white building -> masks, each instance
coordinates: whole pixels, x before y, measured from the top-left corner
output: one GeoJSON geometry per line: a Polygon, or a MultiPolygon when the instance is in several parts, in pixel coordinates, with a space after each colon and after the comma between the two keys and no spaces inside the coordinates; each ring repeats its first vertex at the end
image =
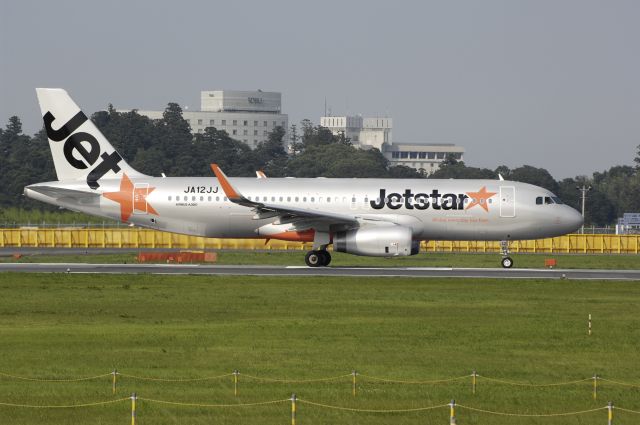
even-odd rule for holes
{"type": "Polygon", "coordinates": [[[392,119],[386,117],[368,118],[364,118],[360,116],[342,116],[338,117],[330,116],[325,116],[320,118],[320,125],[329,129],[336,135],[344,133],[345,137],[349,138],[354,146],[363,148],[372,147],[382,150],[382,144],[392,144],[392,119]]]}
{"type": "MultiPolygon", "coordinates": [[[[201,91],[201,107],[199,111],[194,111],[183,109],[183,116],[190,125],[193,133],[203,133],[206,127],[214,127],[219,130],[225,130],[233,138],[243,142],[254,148],[261,142],[268,139],[268,134],[277,126],[283,127],[286,133],[288,126],[288,114],[281,114],[281,93],[277,92],[219,90],[221,91],[201,91]]],[[[138,110],[139,114],[154,119],[161,119],[164,111],[138,110]]]]}
{"type": "Polygon", "coordinates": [[[389,117],[365,118],[358,116],[323,116],[320,120],[320,125],[329,129],[336,135],[344,133],[345,137],[349,138],[354,146],[362,148],[378,148],[389,161],[392,166],[399,165],[404,165],[418,170],[422,169],[426,174],[431,174],[437,170],[448,154],[452,154],[458,160],[463,160],[464,148],[450,144],[414,143],[393,143],[392,134],[393,121],[389,117]]]}
{"type": "Polygon", "coordinates": [[[453,144],[400,143],[401,144],[385,145],[383,151],[384,156],[387,158],[392,166],[401,165],[407,166],[419,170],[423,169],[426,174],[431,174],[438,170],[441,164],[449,154],[453,155],[458,161],[463,161],[464,148],[453,144]]]}

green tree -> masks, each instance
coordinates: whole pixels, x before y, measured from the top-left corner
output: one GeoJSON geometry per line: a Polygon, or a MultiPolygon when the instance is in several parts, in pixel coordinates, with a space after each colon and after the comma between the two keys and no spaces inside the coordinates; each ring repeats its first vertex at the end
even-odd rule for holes
{"type": "Polygon", "coordinates": [[[513,169],[509,176],[510,180],[522,182],[531,184],[545,188],[555,193],[557,192],[559,187],[556,181],[546,169],[533,167],[534,166],[524,165],[524,166],[513,169]]]}
{"type": "Polygon", "coordinates": [[[636,156],[634,160],[634,161],[636,164],[635,169],[636,167],[636,170],[640,171],[640,145],[637,146],[637,151],[636,156]]]}

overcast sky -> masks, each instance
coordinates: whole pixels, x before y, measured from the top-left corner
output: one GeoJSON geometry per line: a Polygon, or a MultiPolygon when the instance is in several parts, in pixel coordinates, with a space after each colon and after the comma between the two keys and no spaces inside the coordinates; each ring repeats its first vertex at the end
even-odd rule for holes
{"type": "Polygon", "coordinates": [[[451,142],[465,147],[467,165],[486,167],[532,165],[546,168],[557,178],[588,174],[620,164],[631,164],[640,138],[640,1],[543,0],[374,2],[322,1],[106,1],[43,1],[7,0],[0,3],[0,118],[3,127],[10,115],[19,115],[28,134],[42,126],[34,87],[64,87],[88,114],[113,103],[117,108],[163,109],[171,100],[198,110],[200,90],[227,89],[282,91],[283,109],[293,123],[307,117],[318,124],[326,100],[334,115],[392,116],[394,142],[451,142]]]}

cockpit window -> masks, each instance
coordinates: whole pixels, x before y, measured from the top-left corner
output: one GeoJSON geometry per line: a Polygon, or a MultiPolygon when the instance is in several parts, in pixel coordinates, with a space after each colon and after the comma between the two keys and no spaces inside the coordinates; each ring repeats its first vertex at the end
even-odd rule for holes
{"type": "Polygon", "coordinates": [[[558,197],[552,197],[553,201],[557,204],[563,204],[562,200],[558,197]]]}
{"type": "Polygon", "coordinates": [[[536,197],[536,205],[541,205],[546,204],[544,205],[557,204],[563,204],[562,200],[556,196],[544,196],[546,197],[538,196],[540,197],[536,197]]]}
{"type": "Polygon", "coordinates": [[[545,204],[553,204],[552,198],[547,196],[547,197],[544,198],[545,204]]]}

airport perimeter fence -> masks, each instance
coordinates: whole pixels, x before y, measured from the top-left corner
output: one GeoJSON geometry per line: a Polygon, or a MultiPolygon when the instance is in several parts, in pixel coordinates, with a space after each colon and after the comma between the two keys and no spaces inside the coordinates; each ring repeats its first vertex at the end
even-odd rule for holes
{"type": "MultiPolygon", "coordinates": [[[[640,410],[629,409],[615,405],[610,401],[604,406],[577,411],[548,412],[538,413],[508,412],[457,403],[454,399],[446,403],[418,407],[377,409],[352,407],[318,402],[298,397],[294,392],[290,398],[242,403],[207,403],[185,402],[141,397],[135,392],[130,396],[86,403],[50,405],[15,403],[0,401],[0,407],[43,409],[67,409],[93,407],[119,403],[130,402],[131,424],[136,425],[140,404],[155,404],[180,407],[232,409],[282,404],[290,404],[291,424],[296,425],[298,404],[306,404],[317,408],[355,413],[382,414],[395,414],[412,413],[448,409],[449,425],[456,425],[459,418],[456,413],[457,409],[480,414],[528,418],[543,418],[577,416],[605,412],[608,425],[613,425],[614,410],[633,415],[640,415],[640,410]]],[[[472,395],[478,392],[478,382],[483,379],[489,383],[537,388],[574,385],[591,381],[591,396],[597,401],[600,382],[631,388],[640,389],[640,384],[631,383],[604,378],[594,373],[592,377],[552,383],[537,383],[521,382],[489,377],[478,374],[475,370],[470,374],[446,379],[428,380],[404,380],[372,376],[355,372],[329,377],[309,379],[283,379],[241,374],[237,369],[230,373],[213,376],[189,378],[165,378],[133,375],[119,372],[115,369],[111,372],[93,376],[70,378],[41,378],[21,376],[0,372],[0,377],[8,379],[43,382],[51,382],[66,383],[109,378],[113,396],[117,394],[118,379],[125,379],[164,382],[190,382],[219,380],[232,377],[234,395],[238,396],[239,377],[259,382],[294,384],[348,380],[350,383],[351,395],[356,398],[358,383],[358,379],[407,385],[436,385],[469,379],[472,395]]]]}
{"type": "MultiPolygon", "coordinates": [[[[272,240],[266,242],[262,239],[231,239],[209,238],[168,233],[150,229],[132,228],[8,228],[0,229],[0,248],[22,247],[43,248],[86,248],[173,249],[190,249],[279,250],[300,250],[305,251],[311,249],[311,244],[307,243],[272,240]]],[[[514,241],[509,244],[512,253],[541,253],[608,254],[640,254],[640,235],[582,234],[571,234],[554,238],[514,241]]],[[[496,241],[423,241],[420,249],[425,252],[448,252],[493,253],[501,252],[500,242],[496,241]]]]}

